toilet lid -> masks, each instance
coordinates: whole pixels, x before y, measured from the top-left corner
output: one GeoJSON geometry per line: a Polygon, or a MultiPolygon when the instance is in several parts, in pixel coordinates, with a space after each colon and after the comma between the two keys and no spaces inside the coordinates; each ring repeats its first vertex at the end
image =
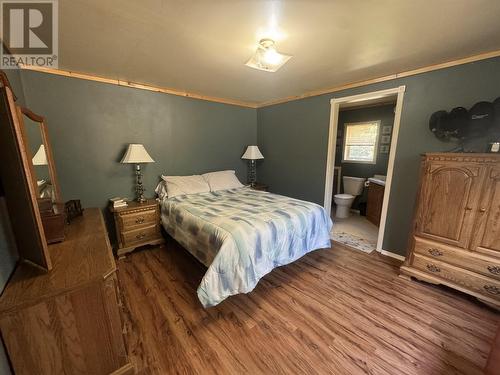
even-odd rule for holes
{"type": "Polygon", "coordinates": [[[337,194],[333,197],[343,199],[349,199],[354,197],[353,195],[349,194],[337,194]]]}

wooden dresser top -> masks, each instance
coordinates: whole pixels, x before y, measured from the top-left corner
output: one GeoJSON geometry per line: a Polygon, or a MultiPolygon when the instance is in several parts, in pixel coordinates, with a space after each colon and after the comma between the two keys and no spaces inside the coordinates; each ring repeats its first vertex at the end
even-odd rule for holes
{"type": "Polygon", "coordinates": [[[105,226],[101,211],[97,208],[84,209],[84,216],[75,218],[66,229],[66,238],[64,242],[48,245],[53,268],[49,273],[27,263],[20,262],[0,298],[0,313],[11,311],[25,306],[34,304],[45,299],[80,288],[107,277],[116,270],[116,265],[105,226]]]}
{"type": "Polygon", "coordinates": [[[155,208],[158,206],[158,201],[155,199],[147,199],[145,202],[141,203],[134,201],[130,201],[128,202],[128,206],[124,207],[120,207],[116,208],[110,207],[110,211],[119,213],[120,212],[129,212],[135,210],[139,211],[142,210],[146,210],[150,209],[155,208]]]}
{"type": "Polygon", "coordinates": [[[452,153],[436,152],[434,153],[426,153],[422,154],[422,158],[430,160],[449,161],[481,162],[496,162],[500,161],[500,153],[452,153]]]}

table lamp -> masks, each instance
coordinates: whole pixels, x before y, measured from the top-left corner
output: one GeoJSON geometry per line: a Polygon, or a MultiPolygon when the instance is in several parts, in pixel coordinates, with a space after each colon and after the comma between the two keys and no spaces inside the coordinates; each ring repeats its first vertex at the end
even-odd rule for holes
{"type": "Polygon", "coordinates": [[[45,148],[44,144],[41,144],[38,150],[32,159],[33,166],[34,165],[48,165],[47,157],[46,155],[45,148]]]}
{"type": "Polygon", "coordinates": [[[141,168],[140,164],[145,163],[153,163],[154,161],[150,156],[142,144],[129,144],[129,145],[120,163],[129,163],[136,164],[135,171],[136,169],[136,185],[135,189],[136,193],[136,199],[138,203],[143,203],[147,200],[144,197],[144,192],[145,190],[142,183],[142,177],[141,168]]]}
{"type": "Polygon", "coordinates": [[[256,180],[256,160],[260,159],[264,159],[264,158],[257,145],[248,146],[245,152],[241,158],[244,159],[249,160],[248,178],[248,182],[252,187],[255,186],[256,180]]]}

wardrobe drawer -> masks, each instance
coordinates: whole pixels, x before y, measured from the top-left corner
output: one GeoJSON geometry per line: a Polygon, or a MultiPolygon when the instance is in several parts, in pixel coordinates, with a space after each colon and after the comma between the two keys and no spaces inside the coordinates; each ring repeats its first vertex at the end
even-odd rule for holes
{"type": "Polygon", "coordinates": [[[500,260],[495,258],[491,258],[474,252],[438,243],[425,239],[415,237],[415,253],[421,254],[428,257],[470,270],[495,279],[500,280],[500,260]]]}
{"type": "Polygon", "coordinates": [[[426,273],[450,282],[455,285],[460,286],[470,291],[477,293],[496,299],[500,300],[500,282],[473,272],[459,268],[443,262],[417,254],[414,255],[412,266],[426,273]]]}
{"type": "Polygon", "coordinates": [[[121,226],[125,231],[132,227],[145,226],[149,226],[156,223],[157,212],[156,209],[152,209],[144,211],[132,213],[124,213],[119,215],[119,221],[121,226]]]}
{"type": "Polygon", "coordinates": [[[121,233],[122,239],[124,246],[128,246],[139,243],[143,242],[147,242],[161,236],[160,235],[159,230],[157,224],[152,226],[146,227],[124,232],[121,233]]]}

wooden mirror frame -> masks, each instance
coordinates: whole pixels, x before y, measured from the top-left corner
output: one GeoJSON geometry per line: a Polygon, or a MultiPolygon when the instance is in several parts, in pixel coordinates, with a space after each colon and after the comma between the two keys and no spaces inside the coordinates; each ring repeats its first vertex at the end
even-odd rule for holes
{"type": "Polygon", "coordinates": [[[32,161],[33,155],[31,155],[30,148],[28,147],[29,141],[27,137],[26,125],[23,119],[23,115],[27,117],[34,122],[39,123],[42,139],[42,143],[45,147],[45,151],[46,155],[51,183],[54,190],[54,202],[61,202],[61,195],[57,177],[55,165],[53,157],[51,144],[49,139],[47,126],[44,117],[36,114],[27,108],[17,106],[17,110],[22,134],[23,134],[24,142],[26,146],[25,149],[31,170],[32,180],[31,182],[34,184],[34,189],[38,192],[37,180],[32,161]]]}
{"type": "Polygon", "coordinates": [[[7,206],[13,230],[15,235],[18,252],[21,260],[33,264],[46,270],[52,270],[52,264],[47,244],[38,202],[38,189],[33,184],[34,179],[31,166],[32,162],[28,157],[26,144],[23,135],[23,127],[20,122],[20,111],[14,101],[14,97],[9,85],[0,80],[0,160],[0,171],[5,192],[7,206]]]}

